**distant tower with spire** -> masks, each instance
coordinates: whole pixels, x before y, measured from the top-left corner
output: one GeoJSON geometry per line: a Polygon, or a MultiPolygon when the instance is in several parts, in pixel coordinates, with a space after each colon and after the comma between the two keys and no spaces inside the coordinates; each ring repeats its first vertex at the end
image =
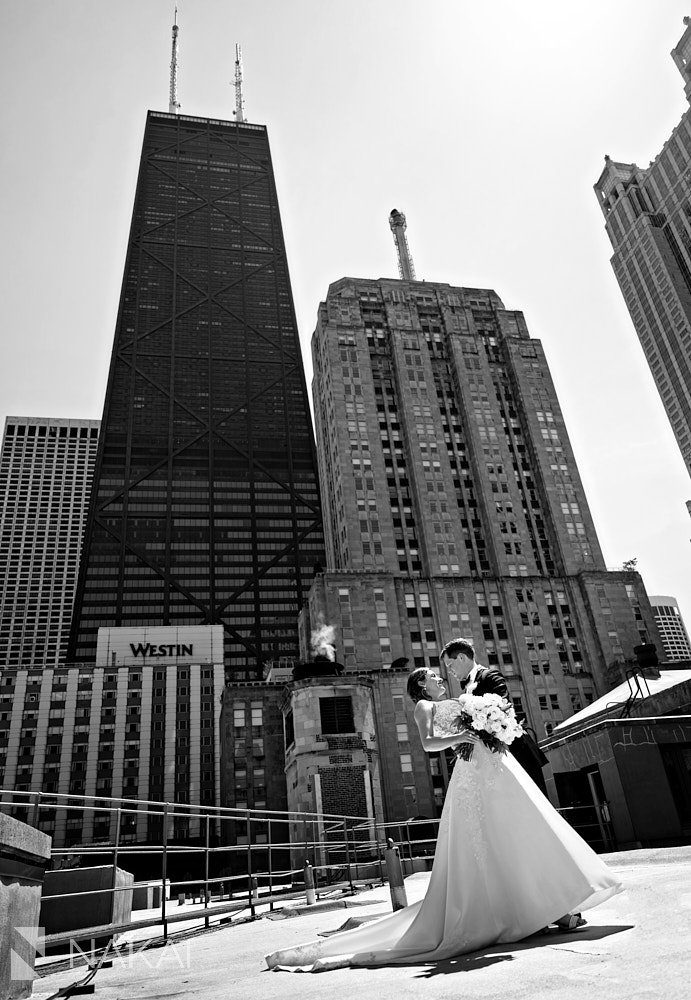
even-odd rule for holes
{"type": "Polygon", "coordinates": [[[390,227],[392,231],[397,251],[399,275],[402,280],[416,280],[415,271],[406,236],[405,231],[407,227],[405,215],[394,208],[390,213],[389,220],[390,227]]]}
{"type": "Polygon", "coordinates": [[[173,114],[177,114],[180,107],[177,97],[177,67],[178,45],[178,36],[179,28],[177,24],[177,5],[175,9],[174,23],[172,27],[172,45],[170,71],[169,100],[169,113],[173,114]]]}

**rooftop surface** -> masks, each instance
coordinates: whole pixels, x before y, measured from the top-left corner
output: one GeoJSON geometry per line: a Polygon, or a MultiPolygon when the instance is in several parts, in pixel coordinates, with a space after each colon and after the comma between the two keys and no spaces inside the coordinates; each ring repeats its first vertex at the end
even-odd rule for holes
{"type": "MultiPolygon", "coordinates": [[[[183,934],[165,948],[153,948],[128,957],[116,957],[112,968],[99,970],[95,979],[95,996],[105,1000],[202,997],[208,1000],[350,1000],[437,1000],[469,998],[476,1000],[601,1000],[688,1000],[691,994],[691,847],[613,853],[605,859],[621,876],[627,890],[587,913],[588,925],[572,933],[556,932],[509,946],[496,946],[446,962],[372,969],[345,969],[319,974],[296,974],[267,971],[264,954],[337,930],[349,917],[382,916],[391,911],[388,885],[372,888],[340,901],[322,902],[309,909],[296,900],[287,905],[283,919],[264,916],[252,921],[222,926],[193,936],[183,934]]],[[[83,966],[49,974],[34,983],[34,998],[44,1000],[85,976],[83,966]]],[[[415,874],[406,880],[409,904],[424,892],[427,876],[415,874]]]]}
{"type": "Polygon", "coordinates": [[[597,715],[607,708],[623,705],[630,698],[640,701],[682,684],[691,679],[691,669],[676,668],[678,669],[660,669],[660,676],[656,678],[638,676],[637,680],[625,681],[562,722],[554,727],[554,733],[558,734],[562,730],[571,729],[580,723],[597,715]]]}

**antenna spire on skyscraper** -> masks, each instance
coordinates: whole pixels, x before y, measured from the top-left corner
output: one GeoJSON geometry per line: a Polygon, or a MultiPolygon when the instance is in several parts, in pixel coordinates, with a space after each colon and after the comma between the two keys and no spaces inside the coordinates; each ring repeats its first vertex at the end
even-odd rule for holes
{"type": "Polygon", "coordinates": [[[180,104],[177,98],[177,65],[178,43],[177,6],[175,8],[174,23],[172,27],[172,49],[170,69],[169,108],[169,113],[173,114],[177,114],[180,104]]]}
{"type": "Polygon", "coordinates": [[[405,232],[407,226],[405,215],[394,208],[390,213],[389,221],[397,251],[399,275],[402,280],[416,280],[415,271],[405,232]]]}
{"type": "Polygon", "coordinates": [[[244,101],[242,93],[242,63],[241,46],[236,43],[235,50],[236,55],[235,60],[235,79],[234,83],[235,91],[235,109],[234,114],[237,122],[244,122],[244,101]]]}

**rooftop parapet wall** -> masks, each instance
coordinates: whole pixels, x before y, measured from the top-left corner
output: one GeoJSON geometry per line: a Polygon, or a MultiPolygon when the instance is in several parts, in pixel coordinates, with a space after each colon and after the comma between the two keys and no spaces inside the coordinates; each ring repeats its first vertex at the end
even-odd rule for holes
{"type": "Polygon", "coordinates": [[[0,812],[0,995],[3,1000],[18,1000],[31,995],[36,948],[30,929],[38,930],[42,880],[51,855],[51,838],[18,820],[0,812]]]}

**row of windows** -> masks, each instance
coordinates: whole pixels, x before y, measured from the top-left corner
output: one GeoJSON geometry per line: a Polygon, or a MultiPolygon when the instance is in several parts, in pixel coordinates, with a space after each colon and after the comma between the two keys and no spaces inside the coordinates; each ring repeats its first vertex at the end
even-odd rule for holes
{"type": "Polygon", "coordinates": [[[50,425],[22,425],[6,424],[5,432],[8,437],[44,437],[75,438],[89,438],[94,439],[98,438],[99,428],[54,426],[50,425]]]}

